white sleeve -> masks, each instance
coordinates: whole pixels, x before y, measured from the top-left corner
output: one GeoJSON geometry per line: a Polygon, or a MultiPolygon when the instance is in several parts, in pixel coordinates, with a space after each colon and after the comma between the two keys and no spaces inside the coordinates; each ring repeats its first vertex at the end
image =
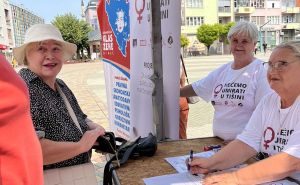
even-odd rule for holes
{"type": "Polygon", "coordinates": [[[263,112],[264,101],[261,101],[253,113],[248,123],[242,133],[238,135],[236,139],[237,139],[245,143],[251,147],[258,152],[260,151],[261,137],[262,139],[263,133],[263,125],[262,121],[264,113],[263,112]]]}
{"type": "MultiPolygon", "coordinates": [[[[295,157],[300,158],[300,140],[299,142],[300,134],[300,130],[298,129],[294,131],[289,139],[288,143],[287,144],[284,148],[283,152],[284,152],[295,157]]],[[[298,124],[300,124],[299,122],[298,124]]]]}
{"type": "Polygon", "coordinates": [[[193,89],[197,95],[207,102],[211,101],[211,98],[214,84],[215,84],[216,77],[216,73],[220,72],[219,71],[218,69],[216,70],[215,70],[210,73],[204,78],[193,83],[192,84],[193,89]]]}
{"type": "Polygon", "coordinates": [[[272,92],[272,91],[267,80],[267,74],[266,70],[261,67],[260,69],[260,73],[257,80],[257,84],[255,96],[255,105],[257,106],[262,98],[267,94],[271,92],[272,92]]]}

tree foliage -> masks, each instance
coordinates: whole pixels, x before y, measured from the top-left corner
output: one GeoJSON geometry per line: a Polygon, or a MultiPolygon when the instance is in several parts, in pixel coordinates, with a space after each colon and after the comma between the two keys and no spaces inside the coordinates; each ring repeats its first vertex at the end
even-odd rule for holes
{"type": "Polygon", "coordinates": [[[83,57],[83,50],[86,49],[89,54],[88,34],[92,29],[88,23],[84,21],[80,20],[74,15],[69,13],[70,14],[60,15],[54,18],[55,19],[51,23],[56,26],[60,31],[64,40],[73,43],[77,45],[77,57],[79,56],[83,57]]]}
{"type": "Polygon", "coordinates": [[[228,44],[228,41],[227,36],[229,31],[231,27],[235,25],[235,22],[230,22],[226,24],[218,24],[220,25],[219,30],[220,37],[219,35],[219,37],[220,41],[225,43],[228,44]]]}
{"type": "Polygon", "coordinates": [[[185,35],[181,35],[180,38],[181,47],[185,48],[185,47],[189,45],[189,40],[185,35]]]}
{"type": "Polygon", "coordinates": [[[197,30],[197,31],[196,35],[198,40],[206,46],[208,51],[207,53],[209,53],[209,49],[213,42],[219,38],[219,26],[216,24],[212,25],[206,24],[202,24],[197,30]]]}
{"type": "Polygon", "coordinates": [[[205,24],[201,25],[197,30],[197,39],[207,47],[208,52],[209,54],[209,49],[215,40],[219,39],[220,41],[225,43],[228,44],[227,35],[230,29],[236,23],[232,22],[230,22],[226,24],[212,24],[214,25],[205,24]]]}

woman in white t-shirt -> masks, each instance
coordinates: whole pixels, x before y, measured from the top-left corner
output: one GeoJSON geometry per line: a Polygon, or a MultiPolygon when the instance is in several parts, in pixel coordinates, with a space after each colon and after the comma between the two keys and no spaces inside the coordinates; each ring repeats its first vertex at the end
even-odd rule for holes
{"type": "Polygon", "coordinates": [[[300,95],[300,40],[279,45],[273,51],[267,64],[268,68],[267,78],[271,87],[275,92],[266,95],[261,101],[255,110],[244,131],[236,139],[210,158],[196,158],[190,164],[192,173],[205,173],[217,170],[221,170],[232,167],[245,161],[254,156],[259,152],[265,159],[245,167],[233,172],[214,174],[207,176],[204,181],[204,185],[213,184],[258,184],[278,180],[289,176],[299,184],[300,180],[300,95]]]}
{"type": "Polygon", "coordinates": [[[214,107],[213,130],[214,135],[226,140],[234,140],[238,134],[240,134],[245,127],[257,105],[263,96],[271,91],[266,79],[266,71],[263,66],[261,60],[255,58],[253,54],[258,38],[258,33],[257,26],[250,22],[239,22],[229,30],[228,39],[230,42],[231,51],[234,57],[234,60],[226,64],[211,72],[208,76],[180,89],[180,97],[199,96],[206,101],[210,101],[214,107]]]}

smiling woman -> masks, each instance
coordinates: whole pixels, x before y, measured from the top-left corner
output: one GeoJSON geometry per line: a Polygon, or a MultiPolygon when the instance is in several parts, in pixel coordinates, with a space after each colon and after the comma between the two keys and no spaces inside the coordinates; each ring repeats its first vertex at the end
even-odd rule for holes
{"type": "Polygon", "coordinates": [[[239,22],[229,30],[227,37],[230,43],[231,50],[234,60],[213,71],[206,77],[180,89],[180,96],[199,96],[206,101],[210,101],[214,107],[215,111],[214,114],[213,131],[214,135],[226,140],[233,140],[239,134],[240,134],[248,122],[255,108],[258,104],[262,97],[270,91],[269,85],[267,84],[266,71],[262,65],[262,61],[254,57],[253,54],[258,38],[258,33],[257,26],[250,22],[239,22]]]}
{"type": "Polygon", "coordinates": [[[96,140],[99,136],[104,135],[105,130],[99,125],[89,120],[78,105],[77,100],[72,92],[62,80],[56,78],[61,69],[64,62],[72,57],[76,51],[77,45],[64,41],[58,29],[52,25],[48,24],[37,24],[28,29],[25,36],[25,42],[22,46],[12,49],[16,59],[19,63],[24,63],[27,67],[20,70],[20,75],[24,80],[29,88],[31,108],[31,113],[34,125],[38,135],[40,136],[40,142],[43,154],[44,170],[72,166],[90,162],[90,157],[89,153],[96,140]]]}
{"type": "Polygon", "coordinates": [[[268,94],[264,97],[256,108],[243,132],[234,141],[230,143],[212,157],[210,158],[195,158],[190,165],[192,173],[201,173],[227,169],[242,163],[254,156],[259,152],[264,156],[257,162],[233,172],[226,172],[214,173],[207,176],[202,184],[208,185],[213,184],[229,184],[233,185],[242,184],[260,184],[282,179],[286,177],[300,185],[300,146],[299,142],[300,132],[300,80],[300,41],[282,43],[273,50],[269,60],[269,66],[267,76],[270,86],[274,91],[268,94]]]}

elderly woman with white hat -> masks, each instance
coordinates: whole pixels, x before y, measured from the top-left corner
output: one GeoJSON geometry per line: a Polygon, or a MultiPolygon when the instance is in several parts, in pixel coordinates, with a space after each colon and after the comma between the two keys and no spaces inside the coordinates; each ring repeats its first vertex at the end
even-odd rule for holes
{"type": "Polygon", "coordinates": [[[19,73],[26,83],[29,89],[31,104],[31,113],[35,129],[40,139],[43,155],[44,169],[50,169],[76,165],[85,163],[90,161],[89,152],[98,137],[104,134],[105,130],[99,125],[92,122],[82,111],[73,93],[62,80],[58,79],[57,76],[61,69],[64,62],[72,57],[76,53],[77,45],[64,41],[58,29],[52,25],[48,24],[36,24],[28,29],[25,36],[25,43],[21,46],[13,49],[14,56],[19,63],[27,65],[27,68],[21,69],[19,73]]]}

